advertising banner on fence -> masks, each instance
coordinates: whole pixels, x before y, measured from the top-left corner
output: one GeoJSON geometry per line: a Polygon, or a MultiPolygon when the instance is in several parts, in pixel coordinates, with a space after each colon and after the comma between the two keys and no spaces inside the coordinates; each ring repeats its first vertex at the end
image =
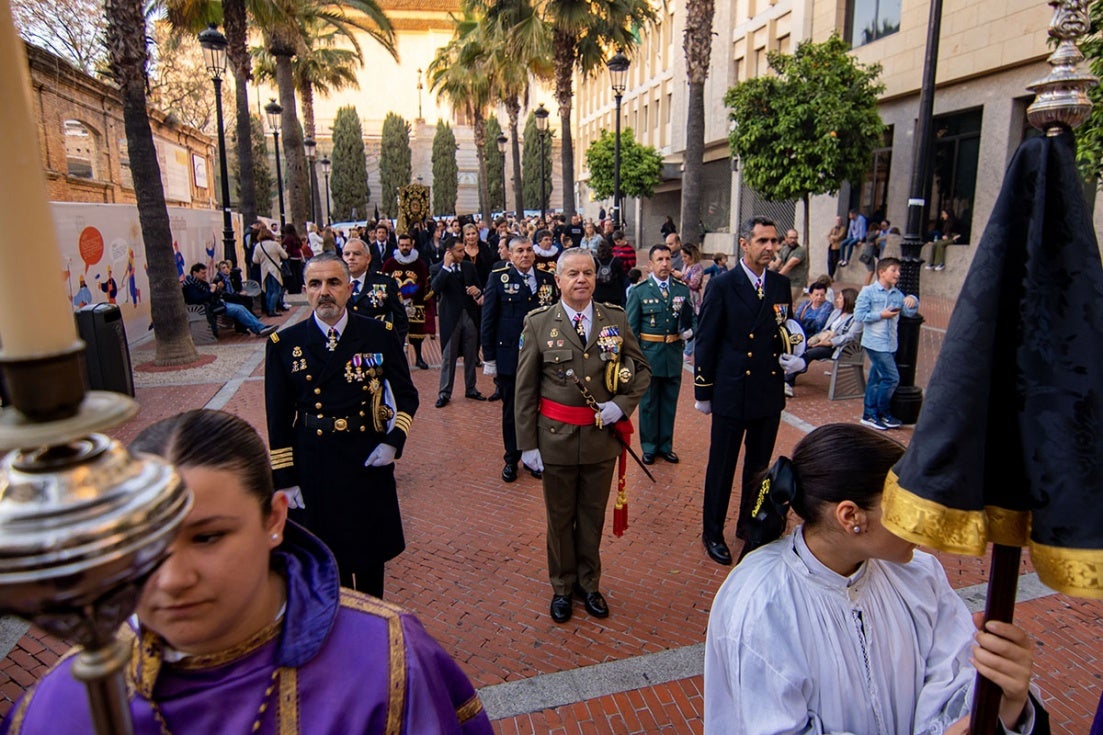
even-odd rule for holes
{"type": "MultiPolygon", "coordinates": [[[[88,304],[101,303],[119,304],[130,344],[146,336],[150,328],[149,287],[146,256],[136,206],[128,204],[98,204],[53,202],[52,210],[64,267],[60,277],[67,282],[68,294],[74,311],[88,304]]],[[[215,263],[223,259],[223,221],[221,211],[168,207],[177,273],[181,281],[194,263],[205,263],[213,274],[215,263]]],[[[238,264],[243,263],[240,216],[234,215],[234,225],[238,264]]]]}

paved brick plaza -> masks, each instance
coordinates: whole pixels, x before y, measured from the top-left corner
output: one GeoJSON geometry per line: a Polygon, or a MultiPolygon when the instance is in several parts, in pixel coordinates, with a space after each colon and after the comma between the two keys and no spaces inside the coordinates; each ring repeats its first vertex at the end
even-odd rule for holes
{"type": "MultiPolygon", "coordinates": [[[[613,613],[606,621],[590,618],[578,605],[568,625],[554,625],[547,612],[551,591],[546,579],[543,506],[539,484],[525,473],[514,485],[501,483],[500,404],[464,401],[461,386],[445,409],[434,409],[439,371],[413,371],[422,402],[397,472],[408,550],[387,567],[387,598],[414,611],[474,680],[500,733],[700,733],[702,729],[702,647],[712,598],[728,570],[707,559],[700,542],[700,509],[709,422],[692,409],[691,381],[684,379],[674,442],[681,464],[656,463],[654,486],[635,467],[629,469],[630,529],[621,539],[608,534],[603,546],[603,588],[613,613]]],[[[1037,639],[1037,677],[1057,733],[1086,734],[1103,684],[1103,604],[1056,594],[1038,584],[1026,553],[1016,619],[1037,639]]],[[[241,414],[264,433],[262,341],[230,335],[217,346],[200,350],[217,358],[201,368],[163,372],[136,371],[140,414],[113,434],[125,442],[154,420],[189,408],[213,406],[241,414]]],[[[777,452],[786,452],[809,428],[835,421],[858,421],[861,399],[828,402],[825,371],[816,363],[799,381],[779,433],[777,452]]],[[[18,642],[0,665],[0,715],[68,646],[32,628],[20,637],[21,626],[3,620],[0,631],[18,642]]],[[[928,379],[952,305],[927,299],[919,368],[920,385],[928,379]]],[[[953,584],[973,607],[983,595],[986,560],[940,555],[953,584]]],[[[152,359],[151,343],[134,349],[135,366],[152,359]]],[[[435,368],[439,362],[439,342],[429,342],[426,357],[435,368]]],[[[304,304],[287,317],[297,321],[309,312],[304,304]]],[[[491,380],[480,374],[480,391],[492,392],[491,380]]],[[[906,442],[912,431],[905,429],[895,435],[906,442]]]]}

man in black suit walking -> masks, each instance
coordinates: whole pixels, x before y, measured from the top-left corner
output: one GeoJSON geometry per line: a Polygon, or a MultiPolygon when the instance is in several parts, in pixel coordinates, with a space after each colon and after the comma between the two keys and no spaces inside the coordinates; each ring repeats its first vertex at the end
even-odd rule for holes
{"type": "Polygon", "coordinates": [[[438,397],[435,406],[441,409],[450,401],[454,383],[456,362],[462,353],[464,361],[465,397],[481,401],[487,400],[476,388],[476,369],[478,358],[478,339],[479,307],[483,302],[482,290],[475,264],[464,259],[464,241],[456,240],[446,252],[442,262],[431,268],[431,290],[440,296],[439,315],[442,346],[442,366],[438,397]]]}
{"type": "Polygon", "coordinates": [[[337,561],[341,584],[379,597],[383,596],[384,562],[398,555],[405,547],[395,481],[394,460],[401,455],[419,399],[410,376],[406,356],[391,324],[350,313],[345,307],[352,293],[348,266],[334,254],[323,253],[308,261],[304,273],[306,291],[314,315],[269,337],[265,367],[265,397],[271,461],[275,486],[286,492],[292,501],[291,518],[309,528],[332,550],[337,561]]]}
{"type": "MultiPolygon", "coordinates": [[[[486,285],[482,315],[482,348],[484,360],[484,373],[497,376],[502,403],[502,429],[505,448],[505,465],[500,475],[507,484],[516,480],[521,453],[517,444],[514,409],[515,386],[519,341],[526,315],[537,307],[551,305],[559,299],[553,275],[534,268],[535,256],[531,240],[523,236],[515,236],[509,243],[510,262],[492,271],[486,285]]],[[[537,470],[529,469],[535,476],[539,474],[537,470]]]]}
{"type": "Polygon", "coordinates": [[[710,557],[719,564],[730,565],[733,560],[723,533],[740,446],[745,445],[739,514],[735,536],[744,539],[744,525],[752,509],[757,490],[753,481],[769,464],[785,402],[784,373],[778,359],[784,351],[778,325],[791,316],[792,308],[789,279],[767,268],[780,244],[776,226],[770,219],[756,216],[744,223],[740,233],[742,256],[739,265],[711,280],[699,315],[695,361],[695,406],[700,412],[712,415],[709,458],[706,472],[703,511],[703,542],[710,557]]]}

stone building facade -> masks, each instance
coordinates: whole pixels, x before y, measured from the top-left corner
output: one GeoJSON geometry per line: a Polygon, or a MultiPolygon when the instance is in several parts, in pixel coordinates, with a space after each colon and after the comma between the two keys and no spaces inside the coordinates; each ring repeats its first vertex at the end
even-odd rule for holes
{"type": "MultiPolygon", "coordinates": [[[[39,129],[40,154],[46,176],[49,196],[52,201],[96,203],[136,203],[136,198],[131,178],[121,100],[116,87],[80,71],[61,58],[33,45],[25,44],[30,71],[34,107],[39,129]]],[[[171,116],[151,108],[149,116],[160,165],[167,203],[171,206],[200,209],[218,208],[217,142],[194,128],[179,123],[171,116]]]]}

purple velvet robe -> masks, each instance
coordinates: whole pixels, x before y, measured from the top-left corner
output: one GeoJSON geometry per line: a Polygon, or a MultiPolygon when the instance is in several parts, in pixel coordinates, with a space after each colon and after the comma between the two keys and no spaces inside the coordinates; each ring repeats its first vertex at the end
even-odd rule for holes
{"type": "MultiPolygon", "coordinates": [[[[288,581],[287,607],[282,621],[231,651],[170,664],[161,660],[161,641],[149,631],[125,632],[133,641],[127,680],[136,735],[161,735],[150,699],[156,702],[171,733],[250,733],[263,701],[268,703],[258,732],[264,735],[306,734],[489,735],[493,730],[469,679],[413,615],[381,600],[340,588],[333,558],[323,545],[299,527],[289,524],[275,560],[288,581]]],[[[66,657],[27,693],[0,728],[0,734],[92,733],[86,689],[71,676],[72,657],[66,657]]]]}

